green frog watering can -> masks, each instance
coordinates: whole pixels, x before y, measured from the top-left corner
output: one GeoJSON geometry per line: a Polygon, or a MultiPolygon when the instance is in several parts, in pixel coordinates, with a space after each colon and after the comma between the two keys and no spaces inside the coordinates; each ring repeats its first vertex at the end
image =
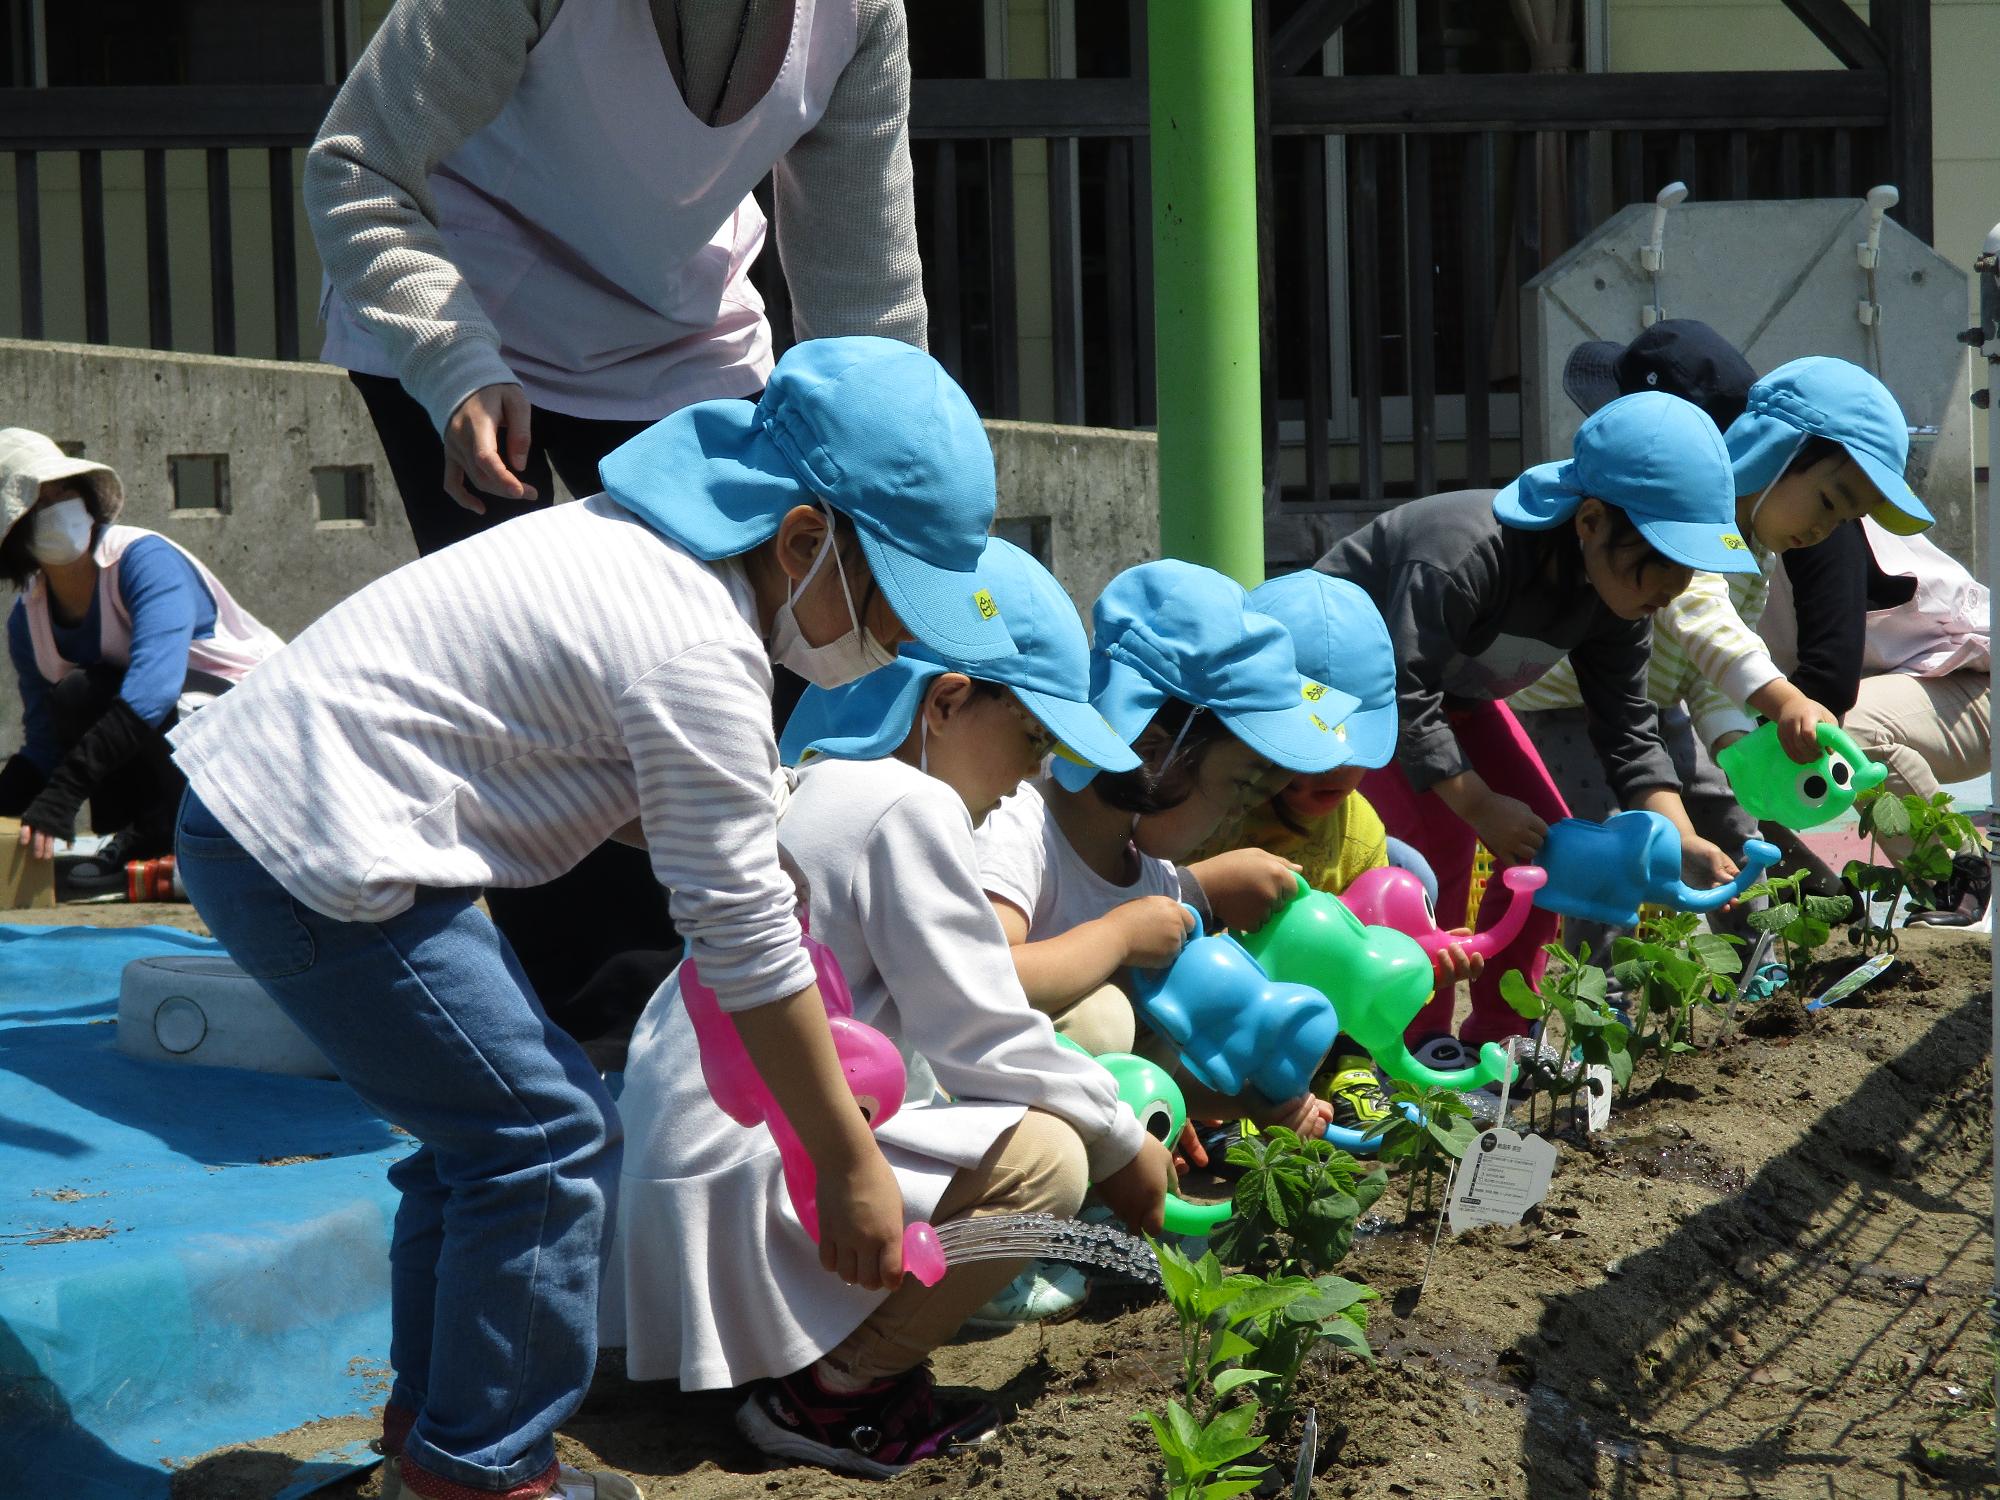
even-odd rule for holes
{"type": "MultiPolygon", "coordinates": [[[[1128,1053],[1106,1053],[1093,1059],[1109,1072],[1117,1084],[1121,1102],[1134,1114],[1148,1134],[1172,1148],[1179,1138],[1186,1123],[1185,1098],[1170,1074],[1147,1059],[1128,1053]]],[[[1230,1202],[1208,1204],[1191,1202],[1170,1191],[1165,1198],[1164,1228],[1170,1233],[1203,1238],[1231,1214],[1230,1202]]],[[[1088,1057],[1089,1051],[1070,1039],[1059,1035],[1058,1042],[1088,1057]]]]}
{"type": "Polygon", "coordinates": [[[1816,729],[1821,755],[1807,764],[1794,761],[1784,752],[1776,723],[1766,723],[1716,754],[1716,759],[1743,809],[1757,819],[1774,821],[1792,830],[1809,829],[1834,820],[1852,807],[1858,793],[1880,786],[1886,777],[1886,768],[1868,759],[1851,737],[1837,725],[1822,722],[1816,729]]]}
{"type": "Polygon", "coordinates": [[[1481,1049],[1480,1063],[1470,1068],[1442,1072],[1416,1061],[1404,1042],[1404,1032],[1432,994],[1432,960],[1416,939],[1388,927],[1366,927],[1337,897],[1314,890],[1301,878],[1294,894],[1260,929],[1241,938],[1243,946],[1273,979],[1307,986],[1336,999],[1343,1028],[1390,1075],[1407,1083],[1460,1090],[1476,1089],[1507,1074],[1511,1066],[1502,1047],[1490,1043],[1481,1049]]]}

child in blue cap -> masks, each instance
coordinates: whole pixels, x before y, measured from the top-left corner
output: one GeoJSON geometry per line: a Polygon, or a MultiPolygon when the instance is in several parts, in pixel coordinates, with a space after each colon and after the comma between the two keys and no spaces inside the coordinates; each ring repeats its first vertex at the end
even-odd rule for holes
{"type": "Polygon", "coordinates": [[[179,871],[208,926],[371,1107],[421,1143],[389,1172],[402,1194],[391,1251],[393,1387],[383,1420],[392,1494],[637,1497],[629,1480],[559,1471],[552,1434],[579,1402],[593,1371],[600,1258],[622,1133],[598,1074],[578,1044],[550,1023],[506,942],[475,903],[481,886],[528,887],[557,876],[614,833],[647,846],[680,932],[780,1102],[818,1153],[822,1266],[870,1289],[898,1282],[903,1206],[897,1183],[846,1091],[778,855],[770,698],[774,660],[830,686],[867,673],[910,637],[972,663],[1014,654],[1003,620],[974,575],[996,507],[991,451],[974,409],[934,359],[888,339],[849,338],[799,344],[777,364],[760,402],[704,402],[668,416],[604,460],[605,493],[513,520],[397,570],[345,601],[173,737],[190,786],[179,820],[179,871]]]}
{"type": "MultiPolygon", "coordinates": [[[[1649,618],[1686,588],[1696,569],[1732,572],[1756,567],[1736,527],[1728,457],[1714,424],[1692,404],[1647,391],[1611,401],[1580,427],[1571,460],[1531,468],[1503,490],[1450,492],[1398,506],[1338,544],[1316,566],[1361,585],[1384,615],[1396,653],[1400,723],[1395,763],[1365,776],[1361,786],[1391,831],[1409,840],[1439,873],[1439,910],[1456,913],[1466,907],[1475,838],[1503,865],[1533,861],[1551,820],[1566,815],[1564,800],[1502,700],[1570,654],[1592,717],[1595,747],[1623,804],[1662,812],[1680,827],[1691,879],[1707,885],[1734,866],[1691,828],[1645,687],[1649,618]]],[[[1514,968],[1538,984],[1556,919],[1537,910],[1513,944],[1490,958],[1471,990],[1472,1013],[1456,1040],[1452,1034],[1453,993],[1443,989],[1412,1023],[1410,1042],[1422,1061],[1444,1070],[1467,1064],[1482,1043],[1519,1033],[1525,1026],[1499,993],[1502,975],[1514,968]]],[[[1491,926],[1508,894],[1492,882],[1477,927],[1491,926]]]]}
{"type": "MultiPolygon", "coordinates": [[[[1249,593],[1251,607],[1285,625],[1292,636],[1301,672],[1355,697],[1360,705],[1334,732],[1347,743],[1348,762],[1318,775],[1300,775],[1201,852],[1211,854],[1244,847],[1260,848],[1295,862],[1310,886],[1337,895],[1366,871],[1396,863],[1412,869],[1435,892],[1435,878],[1421,855],[1389,836],[1378,814],[1358,790],[1367,772],[1389,764],[1397,744],[1396,661],[1386,625],[1370,597],[1354,583],[1311,569],[1267,581],[1249,593]]],[[[1363,1130],[1387,1114],[1388,1103],[1366,1053],[1342,1039],[1322,1090],[1332,1107],[1334,1124],[1363,1130]]],[[[1437,955],[1438,985],[1443,992],[1479,975],[1481,963],[1453,944],[1437,955]]]]}
{"type": "MultiPolygon", "coordinates": [[[[1218,828],[1266,800],[1294,774],[1328,771],[1348,757],[1337,730],[1357,706],[1355,698],[1300,674],[1290,636],[1279,623],[1253,611],[1241,586],[1208,568],[1168,559],[1127,570],[1108,584],[1093,609],[1092,702],[1144,761],[1137,769],[1113,775],[1065,761],[1006,800],[978,833],[982,879],[1014,950],[1015,964],[1031,1005],[1055,1018],[1058,1029],[1093,1053],[1134,1050],[1136,1016],[1118,981],[1130,967],[1164,968],[1177,956],[1193,923],[1182,900],[1207,911],[1215,925],[1254,929],[1296,888],[1295,865],[1258,849],[1241,849],[1177,870],[1218,828]]],[[[1222,1100],[1188,1080],[1189,1110],[1207,1118],[1250,1118],[1307,1129],[1330,1114],[1322,1100],[1222,1100]]]]}
{"type": "MultiPolygon", "coordinates": [[[[982,664],[912,644],[894,665],[846,688],[810,690],[793,720],[792,749],[810,747],[780,827],[782,843],[808,886],[812,931],[835,951],[854,994],[855,1015],[927,1062],[953,1102],[932,1105],[929,1075],[912,1083],[909,1105],[879,1131],[911,1217],[936,1221],[1028,1211],[1073,1217],[1090,1182],[1133,1229],[1158,1231],[1170,1168],[1164,1146],[1145,1134],[1106,1071],[1064,1046],[1022,995],[999,924],[980,887],[973,827],[1056,747],[1082,765],[1125,771],[1139,760],[1089,703],[1089,655],[1082,625],[1060,585],[1025,552],[995,540],[977,576],[1007,620],[1018,654],[982,664]]],[[[605,1307],[607,1340],[622,1340],[632,1377],[678,1379],[684,1390],[753,1385],[737,1421],[750,1442],[770,1454],[880,1478],[993,1432],[992,1407],[940,1402],[923,1361],[1021,1268],[1018,1260],[958,1266],[934,1289],[908,1281],[893,1292],[844,1285],[818,1272],[818,1254],[789,1206],[773,1141],[724,1117],[693,1064],[694,1035],[671,979],[647,1009],[633,1038],[619,1107],[630,1132],[605,1307]]]]}

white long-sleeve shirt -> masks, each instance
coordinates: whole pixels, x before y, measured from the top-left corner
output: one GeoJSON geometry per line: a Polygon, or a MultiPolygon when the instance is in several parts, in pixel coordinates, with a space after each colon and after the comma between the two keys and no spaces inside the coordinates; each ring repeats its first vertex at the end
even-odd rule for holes
{"type": "Polygon", "coordinates": [[[748,581],[738,564],[700,562],[606,496],[523,516],[392,572],[333,608],[238,687],[173,732],[176,760],[207,807],[294,898],[336,920],[380,922],[409,908],[419,887],[533,887],[561,874],[637,816],[677,926],[725,1009],[742,1009],[784,997],[813,982],[810,964],[797,944],[792,887],[778,864],[773,780],[778,762],[770,722],[771,674],[748,581]]]}

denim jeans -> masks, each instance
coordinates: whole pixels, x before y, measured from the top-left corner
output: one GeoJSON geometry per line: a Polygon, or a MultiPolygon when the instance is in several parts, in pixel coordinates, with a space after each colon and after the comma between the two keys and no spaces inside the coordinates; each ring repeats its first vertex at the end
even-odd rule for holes
{"type": "Polygon", "coordinates": [[[404,1452],[429,1472],[475,1489],[502,1490],[534,1477],[553,1462],[553,1432],[579,1405],[595,1366],[598,1289],[622,1138],[612,1103],[580,1046],[548,1020],[505,940],[466,891],[426,890],[405,913],[380,923],[339,922],[298,903],[239,845],[190,790],[182,803],[177,840],[178,867],[196,908],[232,957],[315,1043],[367,1104],[422,1144],[388,1173],[401,1195],[391,1247],[393,1387],[389,1402],[418,1413],[404,1452]]]}

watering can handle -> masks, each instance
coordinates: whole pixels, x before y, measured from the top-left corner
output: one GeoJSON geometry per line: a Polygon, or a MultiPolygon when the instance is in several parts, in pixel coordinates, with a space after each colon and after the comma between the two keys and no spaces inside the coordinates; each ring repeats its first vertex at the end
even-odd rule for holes
{"type": "Polygon", "coordinates": [[[1181,902],[1182,909],[1187,912],[1192,921],[1192,929],[1185,938],[1184,943],[1191,942],[1206,936],[1205,927],[1200,913],[1192,904],[1181,902]]]}
{"type": "Polygon", "coordinates": [[[1229,1201],[1210,1204],[1198,1204],[1182,1198],[1178,1194],[1168,1193],[1165,1200],[1164,1227],[1168,1232],[1193,1237],[1205,1236],[1230,1216],[1233,1206],[1229,1201]]]}

